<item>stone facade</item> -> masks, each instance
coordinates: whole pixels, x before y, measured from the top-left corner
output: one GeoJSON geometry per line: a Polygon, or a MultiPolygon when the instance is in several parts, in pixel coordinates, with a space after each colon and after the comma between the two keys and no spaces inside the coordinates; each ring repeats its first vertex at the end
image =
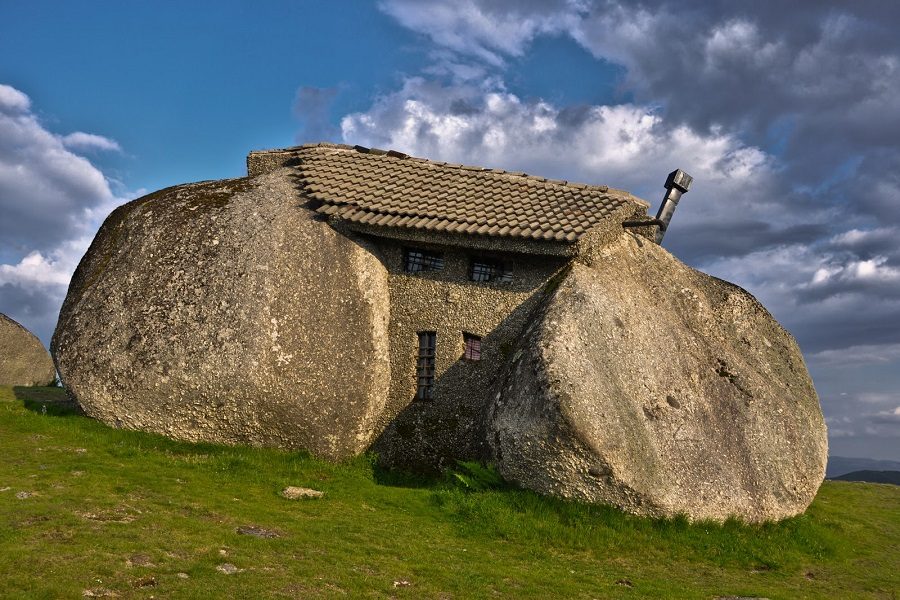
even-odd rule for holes
{"type": "Polygon", "coordinates": [[[375,241],[389,274],[390,310],[391,385],[387,407],[379,422],[380,435],[373,446],[383,463],[390,466],[419,470],[439,468],[457,459],[487,459],[487,449],[484,444],[484,413],[498,376],[532,313],[544,295],[544,285],[568,263],[562,257],[501,253],[486,254],[478,250],[380,238],[375,241]],[[436,332],[436,365],[434,395],[431,400],[416,400],[418,332],[436,332]],[[506,262],[512,269],[512,280],[507,283],[478,283],[470,280],[469,271],[472,258],[485,257],[506,262]],[[442,253],[445,267],[440,271],[413,273],[404,272],[403,248],[421,248],[442,253]],[[478,336],[481,341],[481,359],[476,361],[464,359],[464,333],[478,336]]]}

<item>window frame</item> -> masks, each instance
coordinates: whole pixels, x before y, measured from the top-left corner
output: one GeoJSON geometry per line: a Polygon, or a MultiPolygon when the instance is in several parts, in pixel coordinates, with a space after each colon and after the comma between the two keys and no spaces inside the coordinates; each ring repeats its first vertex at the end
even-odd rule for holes
{"type": "Polygon", "coordinates": [[[483,350],[482,337],[478,335],[467,332],[463,332],[463,344],[464,342],[463,360],[470,362],[481,362],[483,355],[483,350]]]}
{"type": "Polygon", "coordinates": [[[418,347],[416,363],[416,389],[415,400],[420,401],[430,401],[434,399],[436,356],[436,331],[417,331],[418,347]]]}
{"type": "Polygon", "coordinates": [[[469,257],[468,276],[469,281],[476,283],[483,283],[506,284],[513,282],[513,273],[512,264],[508,261],[500,258],[478,255],[469,257]],[[484,279],[485,274],[488,276],[484,279]]]}
{"type": "Polygon", "coordinates": [[[443,252],[434,251],[415,247],[402,247],[402,267],[404,272],[410,274],[418,274],[443,271],[445,266],[445,260],[443,252]],[[420,268],[409,268],[413,265],[420,268]]]}

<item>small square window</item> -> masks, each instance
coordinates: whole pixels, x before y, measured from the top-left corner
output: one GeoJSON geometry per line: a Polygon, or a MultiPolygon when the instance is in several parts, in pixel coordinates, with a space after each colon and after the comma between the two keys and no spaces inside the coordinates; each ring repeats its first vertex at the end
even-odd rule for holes
{"type": "Polygon", "coordinates": [[[481,361],[481,337],[466,333],[464,333],[464,346],[465,344],[464,357],[466,360],[477,361],[481,361]]]}
{"type": "Polygon", "coordinates": [[[494,260],[482,258],[477,258],[472,260],[469,271],[470,280],[478,282],[497,282],[504,283],[512,281],[512,270],[508,264],[494,260]]]}
{"type": "Polygon", "coordinates": [[[404,249],[404,268],[406,272],[414,273],[443,270],[444,266],[444,259],[442,254],[418,249],[404,249]]]}

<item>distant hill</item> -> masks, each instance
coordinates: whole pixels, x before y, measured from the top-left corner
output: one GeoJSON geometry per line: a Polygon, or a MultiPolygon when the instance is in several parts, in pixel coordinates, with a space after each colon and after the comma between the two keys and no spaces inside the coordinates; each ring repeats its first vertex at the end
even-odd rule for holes
{"type": "Polygon", "coordinates": [[[831,478],[837,480],[876,483],[885,483],[889,484],[900,485],[900,471],[885,471],[861,470],[831,478]]]}
{"type": "Polygon", "coordinates": [[[826,472],[826,478],[835,479],[842,475],[858,471],[900,471],[900,462],[888,460],[879,460],[864,458],[856,458],[836,456],[829,456],[826,472]]]}

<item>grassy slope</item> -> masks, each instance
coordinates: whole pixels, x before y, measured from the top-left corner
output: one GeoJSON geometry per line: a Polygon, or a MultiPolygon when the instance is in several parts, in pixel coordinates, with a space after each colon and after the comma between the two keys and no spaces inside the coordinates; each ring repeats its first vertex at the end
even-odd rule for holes
{"type": "Polygon", "coordinates": [[[468,493],[445,482],[402,482],[373,470],[366,460],[335,466],[293,453],[173,442],[154,435],[110,429],[59,405],[61,389],[0,389],[0,598],[79,598],[85,590],[114,592],[121,597],[207,598],[213,593],[220,597],[420,597],[708,598],[727,594],[790,598],[895,598],[900,582],[897,571],[900,534],[900,487],[826,481],[807,515],[775,525],[752,527],[729,523],[724,526],[635,518],[611,509],[541,498],[531,493],[508,489],[468,493]],[[286,485],[310,486],[327,492],[323,500],[287,501],[277,494],[286,485]],[[236,534],[236,527],[252,524],[281,531],[281,538],[266,539],[236,534]],[[220,574],[215,567],[228,561],[244,571],[231,575],[220,574]]]}

